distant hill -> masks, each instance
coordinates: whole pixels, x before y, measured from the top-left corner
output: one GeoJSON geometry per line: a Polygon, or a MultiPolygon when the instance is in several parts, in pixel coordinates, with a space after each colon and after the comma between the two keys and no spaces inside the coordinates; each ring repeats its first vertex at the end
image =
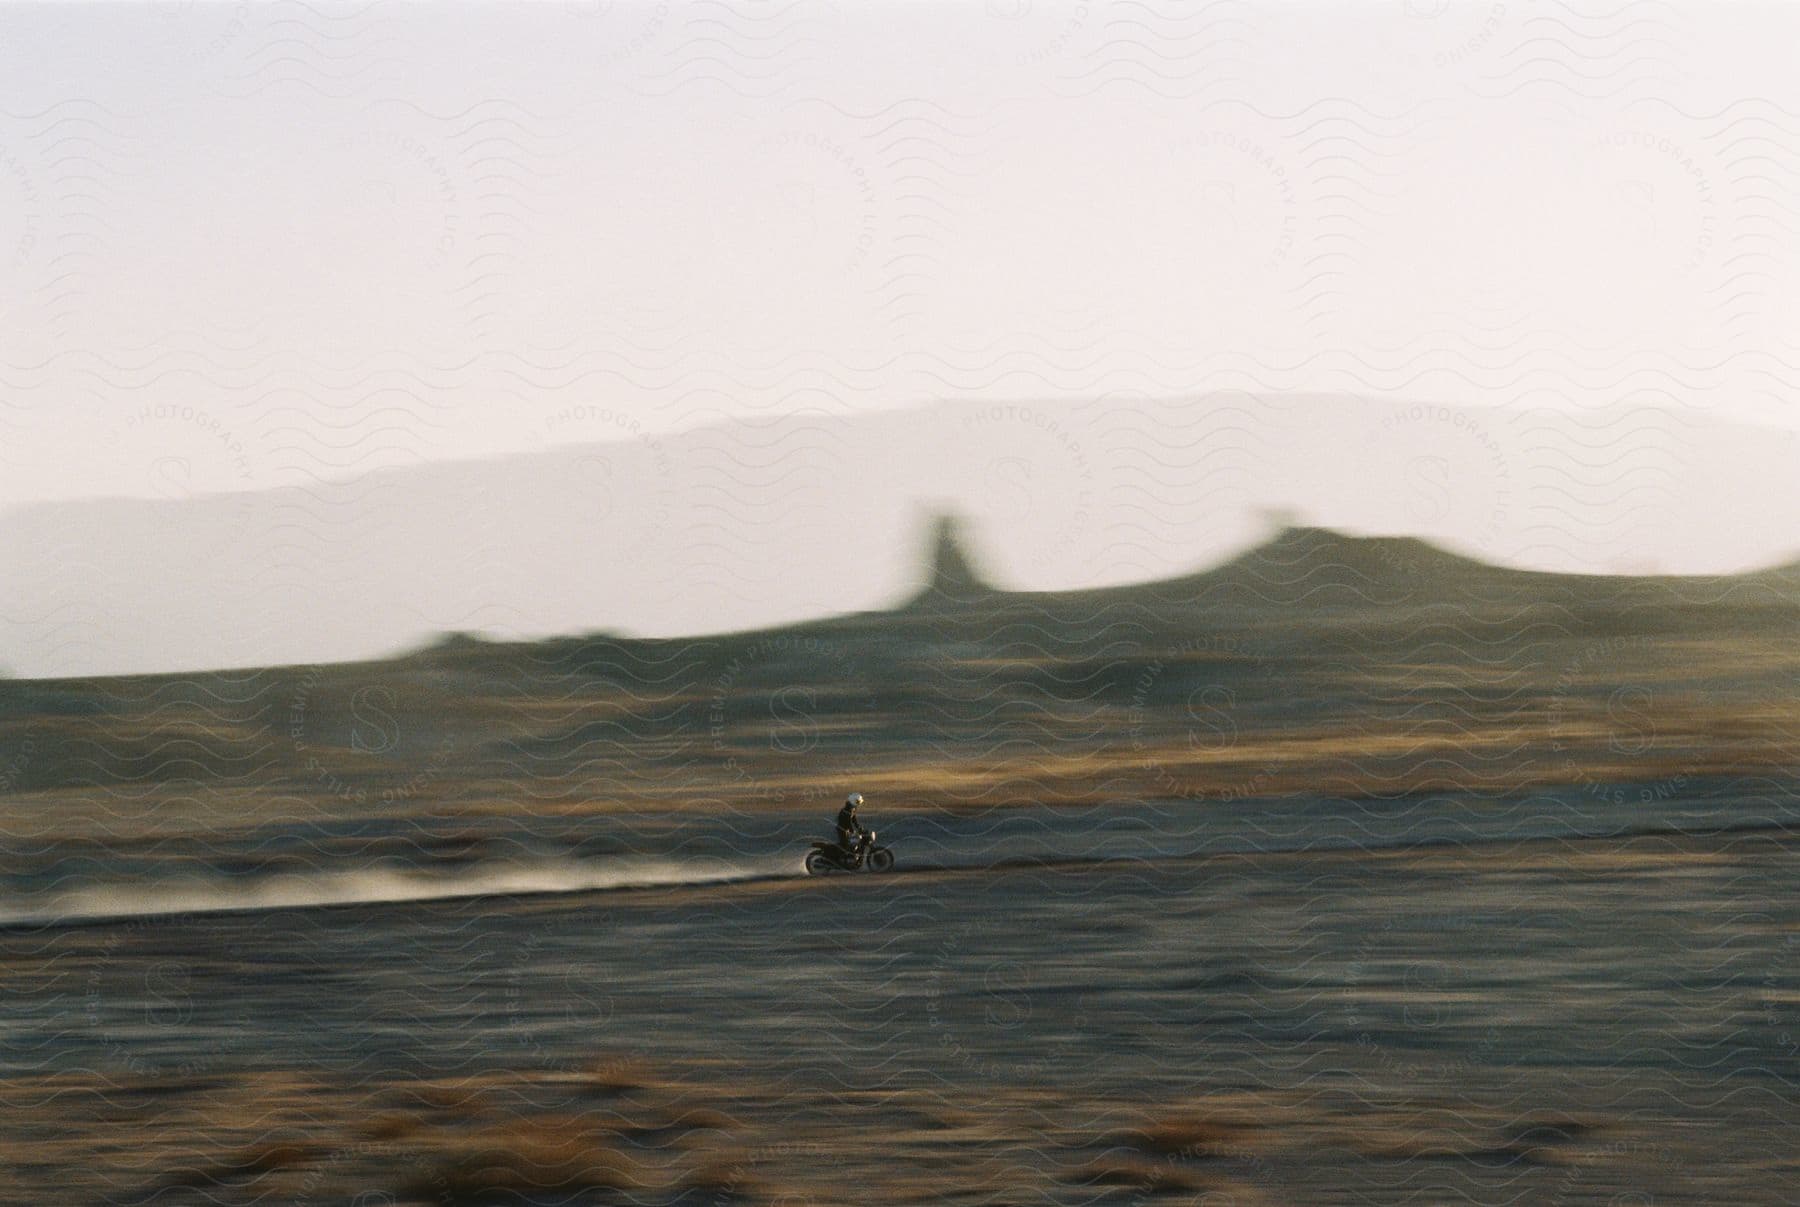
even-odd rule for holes
{"type": "Polygon", "coordinates": [[[1428,598],[1442,583],[1508,585],[1458,554],[1505,566],[1612,573],[1661,565],[1744,566],[1786,559],[1800,535],[1800,475],[1792,474],[1790,444],[1757,431],[1637,406],[1586,414],[1461,410],[1334,395],[1260,396],[1230,391],[1185,398],[1009,405],[944,403],[912,411],[739,421],[652,440],[581,445],[481,462],[428,464],[278,491],[37,505],[0,514],[0,661],[25,677],[359,660],[413,647],[449,630],[514,641],[596,629],[653,636],[742,631],[885,607],[919,588],[913,563],[920,503],[962,516],[960,538],[982,546],[981,577],[945,559],[927,593],[941,601],[984,590],[1078,591],[1148,582],[1222,602],[1428,598]],[[1416,534],[1351,546],[1303,528],[1301,517],[1347,532],[1416,534]],[[1292,507],[1296,531],[1264,547],[1268,506],[1292,507]]]}
{"type": "Polygon", "coordinates": [[[149,808],[157,826],[306,817],[591,810],[654,803],[706,803],[746,811],[823,798],[847,781],[963,804],[1172,796],[1193,800],[1303,792],[1361,795],[1655,781],[1666,792],[1708,777],[1749,793],[1773,791],[1800,763],[1800,722],[1790,690],[1800,665],[1800,597],[1790,567],[1717,578],[1569,576],[1496,567],[1412,539],[1368,538],[1293,524],[1208,570],[1119,586],[1061,591],[1005,590],[953,515],[928,520],[921,557],[887,607],[763,628],[664,639],[597,632],[509,642],[456,631],[384,660],[109,678],[0,681],[0,792],[56,804],[14,819],[17,833],[73,815],[100,837],[149,808]]]}
{"type": "Polygon", "coordinates": [[[1054,592],[1008,592],[992,585],[977,568],[980,559],[965,548],[961,525],[946,516],[936,521],[930,556],[919,576],[926,586],[904,606],[932,605],[940,611],[1000,609],[1023,605],[1041,609],[1074,602],[1087,609],[1145,607],[1186,609],[1196,624],[1220,614],[1265,612],[1284,621],[1313,610],[1361,613],[1363,623],[1379,623],[1385,610],[1434,606],[1459,610],[1556,608],[1575,618],[1575,609],[1612,617],[1620,611],[1685,613],[1694,606],[1800,615],[1800,561],[1733,575],[1581,575],[1517,569],[1489,564],[1412,537],[1363,537],[1314,526],[1289,525],[1221,564],[1184,575],[1116,587],[1054,592]]]}

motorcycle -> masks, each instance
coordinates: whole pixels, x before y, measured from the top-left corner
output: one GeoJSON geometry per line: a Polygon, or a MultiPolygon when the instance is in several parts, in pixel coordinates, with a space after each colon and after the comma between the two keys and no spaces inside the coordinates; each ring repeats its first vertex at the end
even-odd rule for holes
{"type": "Polygon", "coordinates": [[[814,841],[805,859],[805,870],[812,875],[820,875],[840,871],[865,871],[886,872],[894,866],[894,856],[890,848],[876,845],[876,832],[865,830],[856,844],[847,849],[834,842],[814,841]]]}

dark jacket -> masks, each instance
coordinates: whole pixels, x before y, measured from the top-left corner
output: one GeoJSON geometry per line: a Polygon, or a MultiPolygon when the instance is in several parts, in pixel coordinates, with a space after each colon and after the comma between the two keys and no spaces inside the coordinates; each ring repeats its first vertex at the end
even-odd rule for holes
{"type": "Polygon", "coordinates": [[[839,846],[847,850],[854,846],[860,837],[862,829],[856,818],[856,812],[850,805],[845,805],[839,812],[836,819],[836,839],[839,846]]]}

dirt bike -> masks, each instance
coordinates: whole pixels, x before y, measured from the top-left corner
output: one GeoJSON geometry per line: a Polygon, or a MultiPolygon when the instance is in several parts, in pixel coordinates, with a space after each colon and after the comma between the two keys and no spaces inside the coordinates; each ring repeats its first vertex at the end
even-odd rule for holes
{"type": "Polygon", "coordinates": [[[876,833],[865,829],[856,843],[847,849],[834,842],[814,841],[805,859],[805,868],[809,874],[818,875],[841,871],[865,871],[886,872],[894,866],[894,855],[889,848],[876,845],[876,833]]]}

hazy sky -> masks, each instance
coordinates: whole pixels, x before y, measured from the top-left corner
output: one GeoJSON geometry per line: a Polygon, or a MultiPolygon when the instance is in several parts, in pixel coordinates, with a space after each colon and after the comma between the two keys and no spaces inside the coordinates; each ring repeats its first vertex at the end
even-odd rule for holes
{"type": "Polygon", "coordinates": [[[856,412],[949,398],[1166,397],[1208,390],[1335,390],[1524,408],[1682,405],[1795,429],[1800,323],[1799,5],[1401,1],[1349,4],[973,1],[958,4],[615,1],[558,5],[77,4],[0,7],[0,504],[100,494],[162,496],[296,483],[427,461],[688,428],[728,415],[856,412]]]}

